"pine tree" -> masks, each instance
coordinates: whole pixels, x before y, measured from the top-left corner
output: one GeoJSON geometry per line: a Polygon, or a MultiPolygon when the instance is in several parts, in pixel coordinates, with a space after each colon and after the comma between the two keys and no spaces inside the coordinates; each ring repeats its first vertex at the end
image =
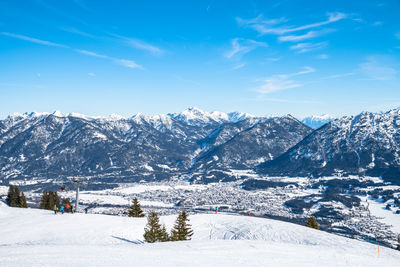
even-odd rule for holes
{"type": "Polygon", "coordinates": [[[49,210],[53,210],[55,203],[56,205],[55,200],[54,193],[51,191],[49,191],[48,196],[49,196],[48,201],[46,204],[45,209],[49,210]]]}
{"type": "Polygon", "coordinates": [[[316,220],[312,215],[307,221],[306,226],[312,228],[319,230],[319,226],[316,220]]]}
{"type": "Polygon", "coordinates": [[[40,204],[39,208],[42,209],[46,209],[46,208],[48,201],[49,197],[47,192],[45,190],[42,195],[40,204]]]}
{"type": "Polygon", "coordinates": [[[132,202],[132,205],[130,209],[129,208],[128,216],[131,217],[143,217],[145,216],[140,206],[138,199],[135,197],[132,202]]]}
{"type": "Polygon", "coordinates": [[[23,192],[22,191],[21,197],[19,199],[19,207],[24,208],[28,208],[28,207],[27,203],[26,198],[23,192]]]}
{"type": "Polygon", "coordinates": [[[13,207],[14,202],[14,198],[15,192],[14,187],[15,186],[11,185],[10,184],[7,196],[6,201],[9,206],[13,207]]]}
{"type": "Polygon", "coordinates": [[[20,207],[20,191],[18,187],[19,186],[14,186],[14,190],[13,201],[14,204],[13,207],[20,207]]]}
{"type": "Polygon", "coordinates": [[[170,236],[169,235],[165,226],[164,224],[161,228],[160,236],[159,241],[162,242],[166,242],[171,240],[170,236]]]}
{"type": "Polygon", "coordinates": [[[18,207],[27,208],[27,205],[26,198],[23,192],[21,193],[18,187],[19,186],[10,185],[9,188],[6,200],[8,205],[11,207],[18,207]]]}
{"type": "Polygon", "coordinates": [[[54,205],[56,205],[59,209],[60,205],[60,200],[58,195],[57,192],[50,191],[48,192],[44,191],[42,195],[41,201],[40,204],[40,209],[54,210],[54,205]]]}
{"type": "Polygon", "coordinates": [[[192,235],[193,235],[193,230],[189,229],[191,225],[187,223],[189,221],[187,212],[186,211],[182,211],[178,216],[175,224],[171,232],[171,240],[173,241],[190,240],[192,235]]]}
{"type": "Polygon", "coordinates": [[[151,211],[147,218],[148,220],[147,224],[145,228],[144,238],[146,242],[151,243],[158,242],[162,240],[162,230],[157,212],[151,211]]]}

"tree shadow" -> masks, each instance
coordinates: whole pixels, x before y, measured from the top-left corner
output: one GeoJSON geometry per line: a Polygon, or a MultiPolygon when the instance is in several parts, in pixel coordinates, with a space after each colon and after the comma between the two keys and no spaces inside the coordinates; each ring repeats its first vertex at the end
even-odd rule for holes
{"type": "Polygon", "coordinates": [[[120,237],[112,235],[111,237],[112,237],[119,240],[134,244],[139,245],[139,244],[143,244],[144,242],[140,240],[130,240],[120,237]]]}

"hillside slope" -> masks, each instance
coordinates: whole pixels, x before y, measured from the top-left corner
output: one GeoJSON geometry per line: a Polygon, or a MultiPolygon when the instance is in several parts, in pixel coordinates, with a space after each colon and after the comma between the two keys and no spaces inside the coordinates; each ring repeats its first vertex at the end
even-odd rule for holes
{"type": "MultiPolygon", "coordinates": [[[[55,215],[50,211],[10,208],[0,202],[0,266],[7,266],[165,266],[186,266],[190,264],[198,266],[366,266],[396,266],[400,260],[400,253],[394,250],[382,247],[378,258],[376,245],[341,237],[289,223],[252,217],[212,214],[193,215],[189,217],[195,233],[192,241],[143,244],[141,236],[147,219],[85,214],[73,214],[55,215]]],[[[170,228],[174,221],[174,215],[160,218],[170,228]]]]}

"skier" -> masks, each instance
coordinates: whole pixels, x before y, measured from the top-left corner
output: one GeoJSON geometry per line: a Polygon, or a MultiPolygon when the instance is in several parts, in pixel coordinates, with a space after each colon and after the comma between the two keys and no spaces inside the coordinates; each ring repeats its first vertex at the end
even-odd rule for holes
{"type": "Polygon", "coordinates": [[[56,216],[57,212],[57,207],[58,206],[54,205],[54,213],[56,216]]]}
{"type": "Polygon", "coordinates": [[[85,214],[89,213],[88,212],[88,207],[85,207],[85,214]]]}
{"type": "Polygon", "coordinates": [[[67,211],[71,208],[70,207],[68,203],[65,208],[66,208],[66,212],[67,211]]]}
{"type": "Polygon", "coordinates": [[[71,206],[71,214],[73,214],[74,213],[73,206],[72,204],[71,206]]]}
{"type": "Polygon", "coordinates": [[[60,211],[61,209],[62,214],[64,214],[64,206],[61,206],[60,211]]]}

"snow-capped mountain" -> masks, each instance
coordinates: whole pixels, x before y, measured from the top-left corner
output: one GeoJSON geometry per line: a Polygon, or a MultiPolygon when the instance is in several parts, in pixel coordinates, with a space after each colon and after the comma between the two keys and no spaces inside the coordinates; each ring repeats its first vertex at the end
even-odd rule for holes
{"type": "Polygon", "coordinates": [[[310,127],[314,129],[317,129],[327,123],[335,119],[335,118],[327,114],[323,114],[325,115],[319,115],[321,116],[315,115],[303,118],[301,121],[301,122],[310,127]]]}
{"type": "Polygon", "coordinates": [[[238,122],[245,119],[251,118],[255,118],[256,116],[247,113],[237,112],[226,113],[218,111],[209,112],[205,111],[199,109],[194,107],[191,107],[180,113],[167,114],[172,117],[186,124],[190,125],[201,126],[205,124],[210,124],[215,125],[224,123],[229,122],[238,122]]]}
{"type": "Polygon", "coordinates": [[[312,132],[312,129],[303,124],[292,116],[288,116],[272,118],[263,118],[255,122],[250,119],[244,120],[234,124],[226,124],[219,128],[209,136],[208,145],[211,143],[212,147],[202,153],[197,157],[195,166],[204,170],[217,169],[237,168],[241,169],[252,168],[263,162],[269,161],[280,155],[303,139],[306,136],[312,132]]]}
{"type": "MultiPolygon", "coordinates": [[[[234,143],[243,149],[242,156],[235,156],[230,162],[230,166],[242,166],[255,167],[260,161],[252,162],[250,158],[262,156],[260,152],[246,160],[246,164],[235,163],[235,160],[241,160],[247,156],[243,155],[256,147],[260,151],[267,151],[270,136],[256,137],[257,133],[247,130],[262,121],[259,127],[263,127],[262,132],[268,131],[282,137],[280,145],[282,152],[304,136],[304,127],[290,129],[297,138],[287,140],[279,124],[267,124],[265,119],[261,119],[245,113],[206,112],[195,108],[189,108],[181,113],[173,115],[163,115],[149,116],[137,114],[130,118],[114,115],[107,117],[94,117],[76,113],[63,114],[60,110],[52,113],[31,113],[9,115],[5,120],[0,121],[0,176],[7,178],[19,178],[38,177],[47,178],[64,177],[74,175],[105,177],[120,179],[164,179],[174,173],[187,171],[199,157],[204,155],[209,150],[225,143],[234,138],[238,139],[238,134],[243,132],[240,136],[241,144],[234,143]]],[[[234,148],[228,155],[240,151],[234,148]]]]}
{"type": "Polygon", "coordinates": [[[316,176],[331,175],[336,173],[377,176],[381,176],[386,179],[400,184],[400,109],[394,109],[384,113],[378,113],[364,112],[356,116],[348,116],[336,119],[316,130],[295,146],[273,161],[265,163],[259,166],[259,171],[265,173],[273,175],[307,176],[312,175],[316,176]]]}

